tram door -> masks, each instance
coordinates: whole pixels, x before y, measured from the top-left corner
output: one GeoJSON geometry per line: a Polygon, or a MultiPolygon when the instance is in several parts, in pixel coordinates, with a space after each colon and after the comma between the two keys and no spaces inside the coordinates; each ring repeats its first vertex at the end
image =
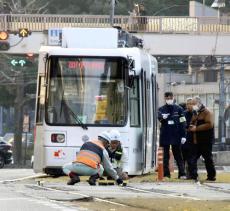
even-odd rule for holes
{"type": "Polygon", "coordinates": [[[151,78],[152,82],[152,109],[153,127],[153,134],[152,139],[153,137],[152,148],[152,167],[156,166],[156,162],[157,148],[157,117],[158,99],[158,92],[156,79],[156,75],[152,74],[151,78]]]}
{"type": "Polygon", "coordinates": [[[148,171],[151,167],[152,169],[152,140],[153,134],[151,105],[152,102],[150,92],[151,94],[151,88],[150,79],[147,79],[146,75],[146,71],[142,70],[141,75],[141,81],[142,109],[142,128],[143,132],[142,139],[142,150],[143,168],[143,172],[148,171]]]}

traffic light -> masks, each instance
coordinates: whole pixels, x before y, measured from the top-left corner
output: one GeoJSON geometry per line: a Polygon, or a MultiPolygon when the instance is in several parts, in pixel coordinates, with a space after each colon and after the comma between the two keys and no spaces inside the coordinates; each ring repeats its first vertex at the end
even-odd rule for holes
{"type": "Polygon", "coordinates": [[[7,40],[9,36],[9,34],[5,31],[0,31],[0,51],[4,51],[9,50],[10,46],[9,42],[7,40]]]}

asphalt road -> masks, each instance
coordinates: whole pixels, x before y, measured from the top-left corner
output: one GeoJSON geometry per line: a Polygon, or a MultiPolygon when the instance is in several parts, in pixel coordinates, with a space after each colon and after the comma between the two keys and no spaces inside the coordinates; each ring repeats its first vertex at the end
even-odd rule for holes
{"type": "Polygon", "coordinates": [[[33,180],[25,179],[35,175],[31,169],[0,169],[0,208],[1,211],[42,211],[68,211],[79,210],[68,205],[61,203],[57,203],[57,201],[52,200],[46,197],[44,197],[42,193],[36,193],[36,190],[30,188],[31,183],[34,184],[33,180]]]}
{"type": "Polygon", "coordinates": [[[22,178],[30,176],[34,176],[36,175],[33,171],[32,169],[22,169],[6,168],[2,168],[4,169],[0,169],[0,181],[8,180],[19,179],[17,178],[22,178]]]}
{"type": "Polygon", "coordinates": [[[60,204],[57,204],[54,200],[54,202],[48,200],[44,198],[35,197],[26,195],[24,191],[22,190],[16,190],[17,186],[12,186],[10,187],[6,185],[0,185],[1,192],[0,193],[0,202],[1,206],[0,210],[3,211],[32,211],[30,210],[37,211],[58,211],[62,210],[69,211],[77,210],[72,208],[72,209],[60,204]]]}

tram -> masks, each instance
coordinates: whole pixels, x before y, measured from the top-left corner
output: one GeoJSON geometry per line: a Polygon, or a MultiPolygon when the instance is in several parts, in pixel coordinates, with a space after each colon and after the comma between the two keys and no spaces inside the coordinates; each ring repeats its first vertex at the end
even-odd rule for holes
{"type": "Polygon", "coordinates": [[[73,161],[81,146],[85,141],[96,139],[99,133],[106,130],[116,129],[120,131],[122,138],[122,144],[128,156],[128,162],[127,167],[129,175],[140,175],[154,170],[156,159],[157,117],[157,84],[156,80],[157,68],[157,60],[142,48],[142,40],[131,35],[119,29],[113,28],[62,28],[62,38],[58,46],[42,46],[39,53],[38,77],[36,101],[36,117],[34,153],[34,172],[43,172],[53,175],[60,174],[63,164],[73,161]]]}

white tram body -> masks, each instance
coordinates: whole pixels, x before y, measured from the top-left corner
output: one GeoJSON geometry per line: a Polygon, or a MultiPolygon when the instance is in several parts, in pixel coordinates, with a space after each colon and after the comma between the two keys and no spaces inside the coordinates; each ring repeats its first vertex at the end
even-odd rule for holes
{"type": "Polygon", "coordinates": [[[133,47],[133,43],[139,45],[140,40],[132,37],[128,39],[128,34],[123,34],[123,39],[121,39],[121,31],[114,28],[74,28],[76,29],[63,28],[61,46],[42,46],[39,55],[37,95],[36,108],[36,125],[35,132],[36,134],[34,152],[34,172],[45,172],[49,174],[57,174],[65,163],[73,161],[82,144],[86,141],[97,139],[98,134],[105,130],[116,129],[120,131],[122,138],[122,144],[128,156],[128,164],[126,167],[129,175],[138,175],[149,172],[153,170],[156,162],[156,136],[157,128],[156,124],[157,94],[156,74],[157,72],[157,63],[156,59],[141,48],[133,47]]]}

